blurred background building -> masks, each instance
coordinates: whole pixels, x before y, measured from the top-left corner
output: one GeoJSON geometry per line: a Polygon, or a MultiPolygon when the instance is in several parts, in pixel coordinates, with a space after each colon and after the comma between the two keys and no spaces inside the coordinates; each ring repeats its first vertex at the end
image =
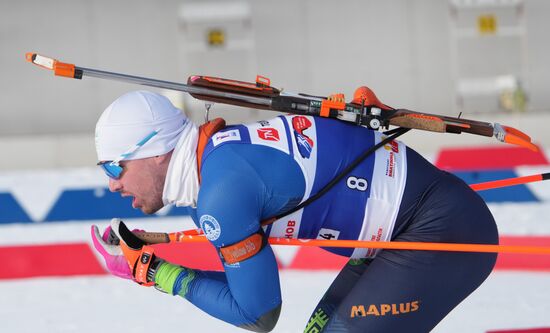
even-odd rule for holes
{"type": "MultiPolygon", "coordinates": [[[[155,89],[90,78],[79,81],[58,78],[25,62],[25,52],[36,52],[84,67],[106,70],[184,83],[190,75],[201,74],[251,81],[259,74],[269,77],[274,86],[291,91],[320,95],[341,92],[351,95],[358,85],[369,85],[386,104],[426,112],[453,115],[463,112],[463,117],[489,121],[499,121],[520,128],[533,135],[537,143],[550,142],[543,125],[549,121],[550,89],[550,21],[546,18],[550,12],[550,2],[542,0],[417,0],[365,1],[308,0],[252,1],[120,0],[12,1],[2,0],[0,4],[0,61],[2,68],[0,79],[0,170],[66,167],[90,165],[94,164],[93,131],[95,122],[103,109],[122,93],[137,89],[155,89]]],[[[415,133],[403,139],[422,152],[431,152],[441,141],[449,144],[479,142],[480,138],[446,135],[415,133]]],[[[275,116],[265,111],[245,110],[215,104],[212,116],[222,116],[232,123],[275,116]]],[[[180,93],[164,91],[166,95],[198,123],[203,122],[204,104],[180,93]]]]}

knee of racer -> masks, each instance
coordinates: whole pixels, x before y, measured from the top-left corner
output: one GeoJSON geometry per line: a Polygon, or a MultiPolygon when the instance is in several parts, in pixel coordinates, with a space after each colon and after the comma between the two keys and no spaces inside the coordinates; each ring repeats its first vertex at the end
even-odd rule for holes
{"type": "Polygon", "coordinates": [[[280,314],[281,308],[281,303],[278,306],[260,317],[256,322],[249,324],[241,325],[240,327],[251,331],[260,333],[269,332],[273,330],[278,320],[280,314]]]}

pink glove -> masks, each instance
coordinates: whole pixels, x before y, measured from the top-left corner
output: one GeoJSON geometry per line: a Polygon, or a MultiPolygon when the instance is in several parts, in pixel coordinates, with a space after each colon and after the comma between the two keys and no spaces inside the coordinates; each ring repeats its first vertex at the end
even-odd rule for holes
{"type": "MultiPolygon", "coordinates": [[[[126,279],[133,279],[127,260],[124,256],[120,247],[118,237],[114,236],[115,238],[109,236],[111,230],[111,226],[106,228],[102,236],[101,237],[97,225],[92,225],[91,230],[91,235],[94,247],[103,257],[107,267],[111,274],[126,279]]],[[[136,229],[132,231],[138,230],[136,229]]]]}

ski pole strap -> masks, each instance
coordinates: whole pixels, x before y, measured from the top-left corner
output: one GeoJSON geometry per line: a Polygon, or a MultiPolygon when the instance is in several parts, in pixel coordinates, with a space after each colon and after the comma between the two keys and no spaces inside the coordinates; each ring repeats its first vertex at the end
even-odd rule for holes
{"type": "Polygon", "coordinates": [[[149,287],[155,285],[154,281],[152,281],[151,276],[155,272],[149,272],[150,267],[155,259],[154,252],[154,247],[147,245],[142,247],[141,254],[136,262],[133,270],[133,274],[136,282],[141,285],[149,287]]]}
{"type": "Polygon", "coordinates": [[[325,194],[342,179],[347,175],[364,160],[378,149],[410,130],[410,128],[398,128],[391,131],[392,134],[367,150],[359,156],[319,191],[314,195],[295,207],[285,212],[263,221],[262,220],[262,225],[268,225],[307,206],[325,194]]]}
{"type": "Polygon", "coordinates": [[[265,234],[260,227],[259,231],[244,239],[238,242],[231,245],[225,246],[220,248],[220,253],[225,263],[230,264],[234,264],[250,258],[255,255],[263,249],[267,244],[267,238],[265,234]]]}

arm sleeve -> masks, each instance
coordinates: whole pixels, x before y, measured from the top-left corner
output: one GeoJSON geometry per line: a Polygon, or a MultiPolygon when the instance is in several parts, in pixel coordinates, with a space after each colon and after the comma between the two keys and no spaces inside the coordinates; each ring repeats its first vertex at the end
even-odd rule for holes
{"type": "MultiPolygon", "coordinates": [[[[271,247],[267,244],[262,250],[250,258],[235,264],[224,264],[225,272],[215,272],[192,270],[167,263],[160,265],[154,280],[164,290],[174,295],[182,296],[204,311],[217,318],[237,326],[257,331],[270,331],[277,320],[281,304],[281,297],[277,263],[271,247]]],[[[232,159],[230,165],[211,162],[203,166],[203,181],[199,195],[197,215],[203,229],[214,246],[218,248],[236,243],[259,231],[263,205],[266,195],[265,186],[252,167],[243,159],[232,159]]]]}

